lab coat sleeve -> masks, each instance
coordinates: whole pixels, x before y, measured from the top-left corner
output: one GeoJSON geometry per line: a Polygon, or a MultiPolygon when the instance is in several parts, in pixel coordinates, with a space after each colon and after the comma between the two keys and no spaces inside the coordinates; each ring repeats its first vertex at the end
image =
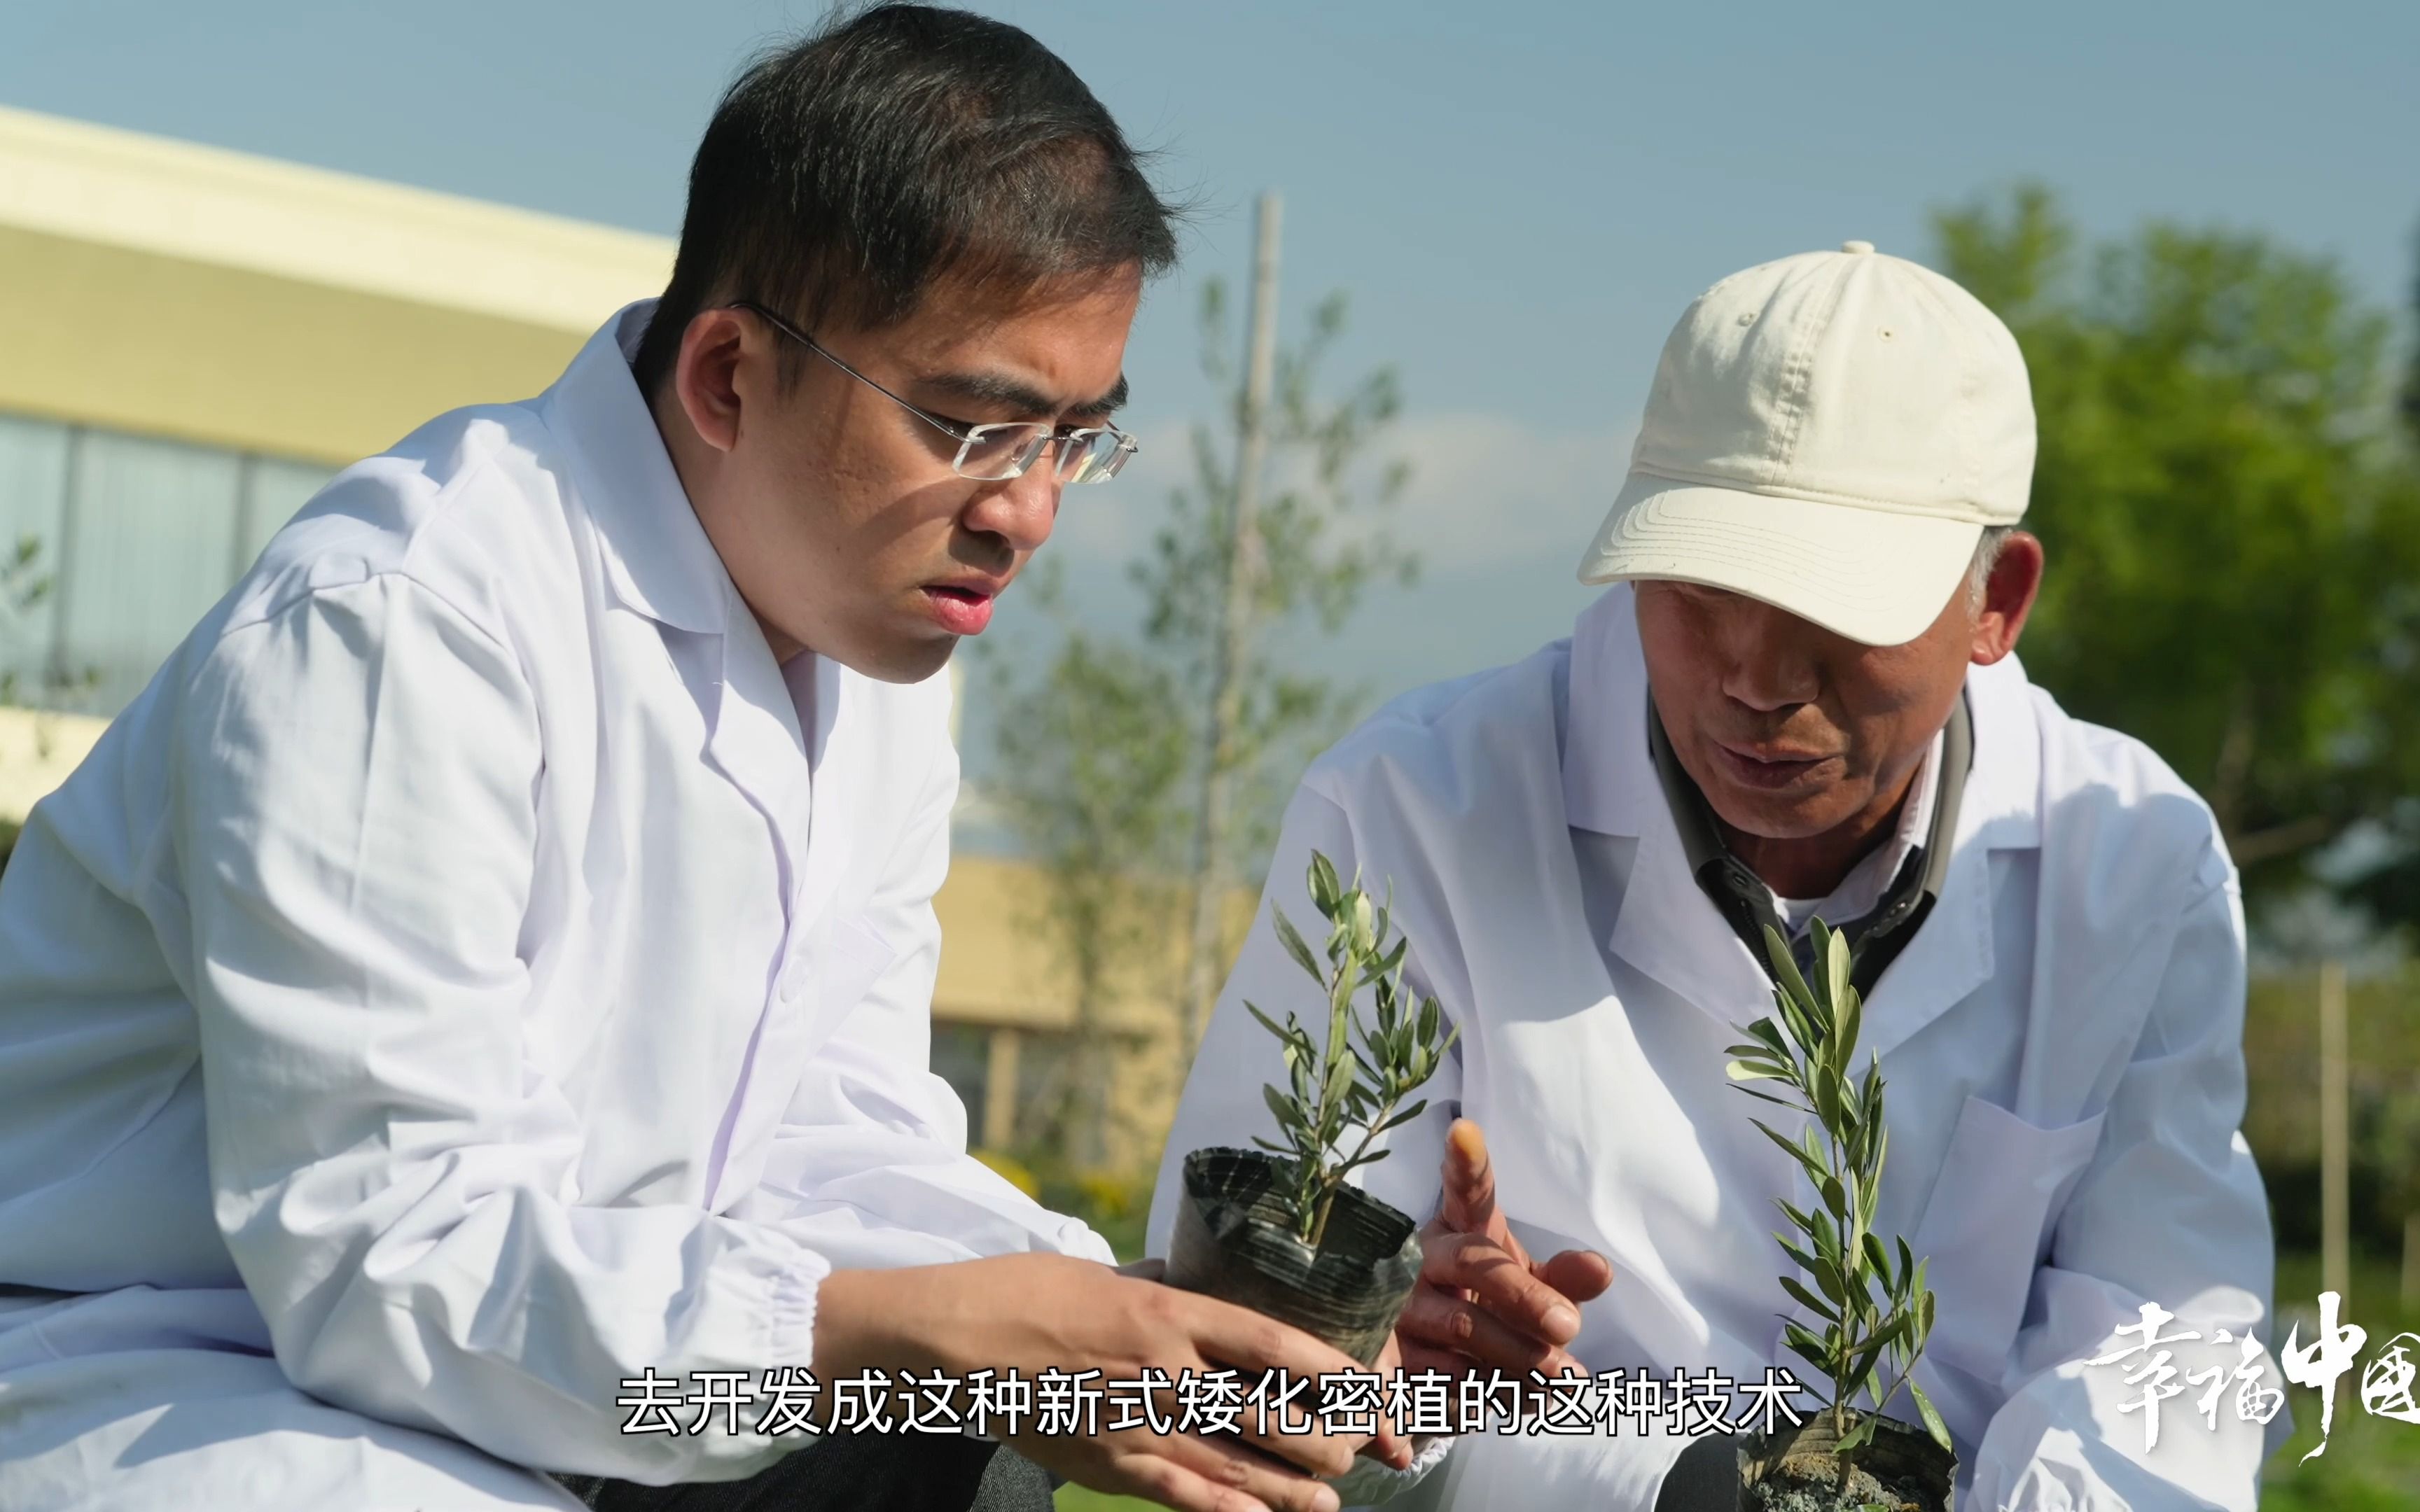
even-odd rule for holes
{"type": "Polygon", "coordinates": [[[764,1174],[732,1213],[774,1224],[841,1268],[891,1268],[1044,1250],[1115,1264],[1108,1242],[1079,1220],[1050,1211],[968,1152],[965,1108],[953,1088],[929,1069],[933,994],[942,940],[933,901],[948,869],[950,820],[958,790],[958,764],[943,724],[933,732],[934,763],[914,815],[863,916],[854,926],[896,953],[809,1062],[778,1126],[764,1174]]]}
{"type": "Polygon", "coordinates": [[[511,648],[406,576],[388,574],[311,591],[267,618],[228,631],[200,669],[175,736],[166,876],[187,895],[193,933],[176,949],[198,1021],[214,1215],[288,1378],[315,1396],[374,1417],[446,1433],[509,1462],[659,1484],[750,1474],[799,1443],[720,1431],[625,1434],[624,1381],[650,1368],[690,1391],[689,1373],[808,1365],[821,1257],[778,1230],[676,1206],[588,1207],[577,1201],[580,1119],[560,1090],[531,1069],[520,1043],[530,977],[520,940],[531,901],[541,755],[538,711],[511,648]]]}
{"type": "MultiPolygon", "coordinates": [[[[2213,852],[2201,878],[2204,888],[2185,911],[2142,1037],[2109,1102],[2098,1149],[2064,1209],[2011,1355],[2009,1396],[1991,1420],[1976,1453],[1973,1504],[2019,1512],[2254,1512],[2260,1462],[2290,1427],[2282,1411],[2268,1427],[2240,1420],[2236,1409],[2241,1346],[2214,1342],[2222,1328],[2239,1340],[2266,1324],[2273,1283],[2273,1249],[2262,1183],[2239,1128],[2244,1103],[2245,946],[2242,904],[2232,872],[2213,852]],[[2162,1400],[2157,1450],[2148,1448],[2142,1399],[2146,1386],[2124,1384],[2149,1359],[2144,1353],[2101,1366],[2089,1363],[2143,1341],[2116,1330],[2138,1325],[2147,1301],[2177,1315],[2161,1333],[2199,1333],[2200,1340],[2169,1345],[2179,1395],[2162,1400]],[[2195,1411],[2211,1382],[2187,1383],[2188,1375],[2224,1368],[2215,1429],[2195,1411]]],[[[2264,1389],[2282,1387],[2276,1361],[2264,1350],[2254,1355],[2264,1389]]]]}

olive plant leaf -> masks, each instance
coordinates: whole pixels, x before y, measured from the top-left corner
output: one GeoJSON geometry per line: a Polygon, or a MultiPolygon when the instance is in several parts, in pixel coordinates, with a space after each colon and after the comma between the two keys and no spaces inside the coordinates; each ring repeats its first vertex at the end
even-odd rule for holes
{"type": "Polygon", "coordinates": [[[1295,1159],[1287,1188],[1298,1240],[1318,1247],[1338,1190],[1350,1171],[1385,1158],[1389,1151],[1374,1141],[1426,1111],[1426,1102],[1398,1106],[1432,1075],[1456,1033],[1437,1039],[1443,1013],[1433,996],[1414,1007],[1402,980],[1410,942],[1394,933],[1392,904],[1375,904],[1357,872],[1347,886],[1326,855],[1314,851],[1307,870],[1307,887],[1327,928],[1325,969],[1308,939],[1273,905],[1274,928],[1286,950],[1323,988],[1329,1011],[1325,1043],[1316,1043],[1291,1012],[1284,1028],[1251,1004],[1252,1015],[1284,1042],[1292,1094],[1266,1087],[1264,1095],[1295,1159]],[[1366,992],[1373,1006],[1374,1023],[1357,1011],[1356,997],[1366,992]]]}
{"type": "Polygon", "coordinates": [[[1920,1385],[1912,1377],[1906,1381],[1929,1435],[1946,1451],[1955,1452],[1955,1446],[1949,1431],[1937,1409],[1920,1385]]]}
{"type": "Polygon", "coordinates": [[[1779,1277],[1779,1282],[1784,1290],[1795,1300],[1828,1321],[1838,1322],[1841,1314],[1838,1308],[1808,1290],[1799,1282],[1790,1277],[1779,1277]]]}
{"type": "Polygon", "coordinates": [[[1302,968],[1315,980],[1325,981],[1326,976],[1311,948],[1282,910],[1272,906],[1273,928],[1284,949],[1302,968]]]}

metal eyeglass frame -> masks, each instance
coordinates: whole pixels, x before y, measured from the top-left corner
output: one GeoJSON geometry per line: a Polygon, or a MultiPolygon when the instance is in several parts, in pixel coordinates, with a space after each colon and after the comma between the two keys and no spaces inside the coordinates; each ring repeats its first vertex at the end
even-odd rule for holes
{"type": "Polygon", "coordinates": [[[1022,476],[1054,442],[1060,447],[1053,475],[1063,484],[1091,484],[1109,481],[1140,449],[1129,434],[1109,425],[1062,430],[1034,422],[1007,422],[968,424],[933,414],[861,373],[767,306],[751,300],[731,301],[728,306],[753,314],[779,332],[959,443],[952,463],[953,471],[975,481],[1001,482],[1022,476]],[[1011,431],[1037,432],[1033,439],[1012,454],[1014,470],[992,477],[966,471],[968,454],[985,438],[1011,431]],[[1078,476],[1067,477],[1071,457],[1078,464],[1092,455],[1094,437],[1114,437],[1115,444],[1105,458],[1078,476]]]}

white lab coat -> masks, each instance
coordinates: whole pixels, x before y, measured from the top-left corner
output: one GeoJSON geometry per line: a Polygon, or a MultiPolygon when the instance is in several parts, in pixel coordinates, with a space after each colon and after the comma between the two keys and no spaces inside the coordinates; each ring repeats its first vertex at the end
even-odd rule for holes
{"type": "Polygon", "coordinates": [[[0,887],[0,1507],[570,1506],[536,1469],[661,1483],[750,1474],[802,1441],[623,1434],[623,1377],[808,1365],[818,1281],[832,1268],[936,1262],[1034,1248],[1111,1258],[1097,1235],[1039,1207],[965,1153],[964,1109],[927,1065],[939,886],[957,781],[945,678],[894,687],[800,657],[795,692],[690,509],[626,363],[650,306],[610,322],[542,398],[448,414],[334,481],[274,541],[60,790],[36,808],[0,887]]]}
{"type": "MultiPolygon", "coordinates": [[[[1876,1225],[1929,1257],[1939,1318],[1920,1377],[1955,1434],[1964,1508],[2252,1508],[2264,1431],[2237,1422],[2231,1381],[2214,1433],[2191,1411],[2200,1390],[2166,1401],[2158,1453],[2145,1453],[2142,1412],[2120,1412],[2130,1365],[2087,1367],[2148,1299],[2205,1334],[2265,1325],[2273,1251],[2261,1184],[2242,1136],[2244,949],[2237,881],[2206,807],[2141,744],[2067,717],[2010,660],[1969,676],[1976,750],[1939,903],[1870,997],[1864,1045],[1883,1058],[1891,1144],[1876,1225]]],[[[1463,1030],[1458,1051],[1365,1184],[1415,1217],[1435,1212],[1444,1128],[1459,1111],[1488,1134],[1503,1208],[1533,1255],[1592,1246],[1613,1262],[1613,1288],[1587,1308],[1575,1354],[1591,1371],[1706,1369],[1756,1381],[1769,1364],[1814,1373],[1783,1349],[1781,1314],[1809,1319],[1778,1287],[1776,1196],[1815,1205],[1804,1178],[1748,1121],[1793,1118],[1727,1085],[1724,1048],[1772,1003],[1768,979],[1691,876],[1647,749],[1645,677],[1630,590],[1615,588],[1582,616],[1575,636],[1514,666],[1405,695],[1314,764],[1288,810],[1268,891],[1300,923],[1311,916],[1301,878],[1313,848],[1392,892],[1418,979],[1463,1030]],[[1582,910],[1575,840],[1601,846],[1621,878],[1605,950],[1582,910]]],[[[1268,1133],[1260,1084],[1280,1080],[1276,1042],[1241,1008],[1299,1006],[1312,987],[1273,937],[1265,899],[1191,1071],[1160,1175],[1149,1242],[1165,1246],[1185,1151],[1268,1133]]],[[[1683,1439],[1630,1432],[1614,1437],[1467,1439],[1452,1458],[1447,1498],[1455,1505],[1648,1508],[1683,1439]]],[[[2182,1345],[2178,1369],[2238,1364],[2237,1349],[2182,1345]]]]}

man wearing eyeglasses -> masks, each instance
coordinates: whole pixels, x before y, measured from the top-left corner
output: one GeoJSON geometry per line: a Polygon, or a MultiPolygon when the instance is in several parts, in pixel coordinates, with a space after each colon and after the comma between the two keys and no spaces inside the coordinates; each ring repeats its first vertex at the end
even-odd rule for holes
{"type": "MultiPolygon", "coordinates": [[[[1110,422],[1141,282],[1173,258],[1169,217],[1112,120],[1066,66],[1021,31],[958,12],[893,5],[863,10],[752,67],[721,103],[700,148],[671,287],[609,321],[543,396],[445,415],[336,479],[288,525],[25,828],[0,889],[0,1506],[137,1509],[1044,1507],[1049,1476],[972,1434],[891,1439],[755,1432],[778,1410],[823,1423],[842,1382],[872,1369],[937,1376],[1346,1369],[1343,1355],[1250,1313],[1115,1273],[1097,1235],[1035,1204],[966,1153],[963,1108],[927,1066],[936,915],[957,779],[943,667],[1048,536],[1064,487],[1111,479],[1136,448],[1110,422]]],[[[1037,1438],[1032,1415],[1008,1440],[1063,1476],[1189,1508],[1327,1508],[1360,1441],[1314,1433],[1222,1441],[1127,1429],[1037,1438]]]]}

